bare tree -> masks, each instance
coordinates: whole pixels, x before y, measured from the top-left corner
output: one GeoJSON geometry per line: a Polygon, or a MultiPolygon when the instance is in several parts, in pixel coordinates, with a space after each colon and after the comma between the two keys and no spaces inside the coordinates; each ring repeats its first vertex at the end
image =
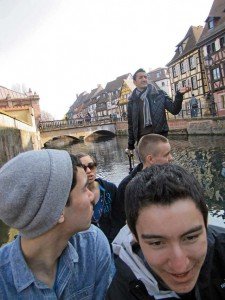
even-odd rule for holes
{"type": "Polygon", "coordinates": [[[12,85],[11,88],[13,91],[21,93],[25,93],[24,94],[28,92],[28,89],[24,83],[20,84],[21,83],[16,83],[12,85]]]}
{"type": "Polygon", "coordinates": [[[54,117],[48,112],[41,110],[41,116],[40,121],[53,121],[54,119],[54,117]]]}

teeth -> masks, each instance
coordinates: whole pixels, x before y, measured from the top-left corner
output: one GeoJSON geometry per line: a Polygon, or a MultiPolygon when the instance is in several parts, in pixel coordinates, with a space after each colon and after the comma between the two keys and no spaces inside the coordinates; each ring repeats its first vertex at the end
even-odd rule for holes
{"type": "Polygon", "coordinates": [[[172,274],[177,277],[181,277],[185,276],[188,272],[184,272],[186,273],[178,274],[172,274]]]}

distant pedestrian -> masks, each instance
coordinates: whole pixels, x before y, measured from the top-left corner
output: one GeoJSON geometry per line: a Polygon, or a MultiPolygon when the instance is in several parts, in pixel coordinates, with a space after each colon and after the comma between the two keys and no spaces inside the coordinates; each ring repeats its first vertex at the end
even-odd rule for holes
{"type": "Polygon", "coordinates": [[[197,117],[198,113],[198,101],[194,94],[193,93],[189,103],[190,105],[191,114],[191,118],[196,117],[197,117]]]}
{"type": "Polygon", "coordinates": [[[127,113],[124,111],[122,114],[122,118],[124,122],[127,118],[127,113]]]}
{"type": "Polygon", "coordinates": [[[210,90],[207,94],[206,99],[207,100],[209,109],[211,116],[216,116],[216,106],[213,93],[210,90]]]}

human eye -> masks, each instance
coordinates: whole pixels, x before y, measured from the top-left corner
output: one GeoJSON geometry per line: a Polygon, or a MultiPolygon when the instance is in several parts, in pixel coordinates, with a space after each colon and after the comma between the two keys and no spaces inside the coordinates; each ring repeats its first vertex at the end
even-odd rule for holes
{"type": "Polygon", "coordinates": [[[200,234],[191,234],[193,235],[189,235],[184,238],[184,240],[190,243],[194,243],[199,237],[200,234]]]}
{"type": "Polygon", "coordinates": [[[163,247],[165,244],[163,241],[159,240],[155,241],[152,241],[148,242],[148,245],[152,247],[153,248],[158,248],[156,249],[163,247]]]}

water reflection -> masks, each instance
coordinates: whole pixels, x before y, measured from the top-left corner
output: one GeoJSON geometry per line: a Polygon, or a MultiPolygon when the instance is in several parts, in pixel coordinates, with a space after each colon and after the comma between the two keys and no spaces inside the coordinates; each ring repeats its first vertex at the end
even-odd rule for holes
{"type": "MultiPolygon", "coordinates": [[[[191,172],[202,184],[206,193],[206,199],[211,215],[210,219],[211,223],[217,223],[217,217],[222,220],[224,218],[225,200],[225,139],[221,136],[195,136],[187,138],[188,137],[171,137],[170,139],[175,163],[177,163],[181,165],[191,172]]],[[[102,177],[111,181],[117,184],[128,174],[129,168],[129,162],[124,150],[127,146],[127,137],[116,137],[106,140],[105,139],[90,143],[79,144],[73,145],[67,148],[71,153],[75,153],[81,150],[95,155],[98,162],[98,174],[102,177]]],[[[134,164],[138,163],[137,157],[134,164]]]]}
{"type": "MultiPolygon", "coordinates": [[[[221,226],[225,226],[225,216],[224,212],[225,206],[225,139],[221,136],[196,136],[187,138],[183,137],[170,138],[172,148],[172,152],[175,162],[183,166],[191,172],[202,184],[206,192],[206,200],[208,204],[210,212],[209,222],[221,226]]],[[[96,157],[98,164],[98,175],[113,182],[118,185],[123,178],[129,173],[129,163],[128,158],[124,151],[127,146],[127,137],[115,137],[107,138],[103,137],[95,141],[86,141],[63,148],[74,154],[81,152],[85,152],[93,155],[96,157]]],[[[8,241],[7,227],[0,222],[0,245],[8,241]]],[[[135,157],[135,165],[139,162],[135,157]]]]}

